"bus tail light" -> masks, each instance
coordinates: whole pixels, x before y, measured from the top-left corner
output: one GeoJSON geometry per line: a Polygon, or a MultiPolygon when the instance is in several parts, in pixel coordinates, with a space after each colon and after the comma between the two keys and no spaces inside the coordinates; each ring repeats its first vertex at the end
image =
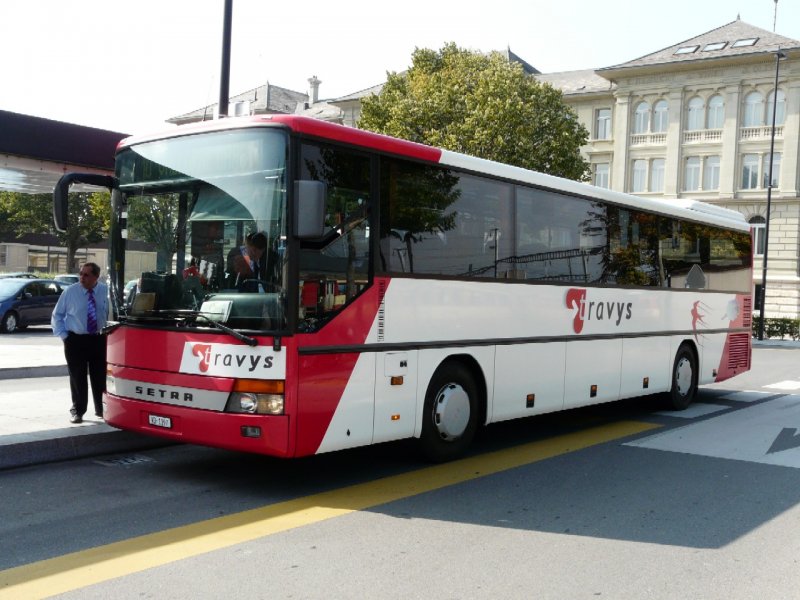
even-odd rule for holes
{"type": "Polygon", "coordinates": [[[283,380],[263,380],[241,379],[236,381],[226,404],[225,412],[253,414],[280,415],[284,414],[284,393],[285,385],[283,380]]]}

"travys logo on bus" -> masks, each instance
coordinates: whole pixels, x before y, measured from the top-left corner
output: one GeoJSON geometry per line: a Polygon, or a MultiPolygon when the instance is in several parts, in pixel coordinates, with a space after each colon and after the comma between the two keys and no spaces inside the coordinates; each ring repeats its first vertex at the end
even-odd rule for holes
{"type": "Polygon", "coordinates": [[[185,342],[181,359],[180,372],[213,376],[259,378],[285,378],[285,352],[275,352],[269,347],[258,346],[253,347],[231,344],[185,342]]]}
{"type": "Polygon", "coordinates": [[[604,301],[589,299],[587,289],[579,288],[569,288],[566,293],[565,302],[567,308],[574,310],[573,325],[574,332],[578,334],[582,332],[585,321],[609,322],[618,327],[623,320],[630,320],[632,316],[632,302],[611,301],[604,301]]]}

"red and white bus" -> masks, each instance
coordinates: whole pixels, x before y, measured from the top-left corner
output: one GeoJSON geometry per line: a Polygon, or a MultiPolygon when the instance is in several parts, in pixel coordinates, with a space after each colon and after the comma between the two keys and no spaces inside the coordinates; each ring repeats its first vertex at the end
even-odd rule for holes
{"type": "Polygon", "coordinates": [[[688,406],[700,384],[724,380],[750,368],[752,251],[749,227],[738,213],[698,202],[642,198],[296,115],[227,119],[175,129],[162,135],[126,139],[118,146],[115,177],[67,174],[56,188],[54,208],[58,227],[66,226],[68,186],[75,181],[110,187],[113,211],[108,272],[114,312],[108,338],[108,373],[104,418],[115,427],[186,442],[287,458],[413,437],[429,457],[442,461],[462,454],[480,425],[659,392],[676,410],[688,406]],[[260,233],[260,252],[248,253],[246,239],[260,233]],[[139,280],[134,294],[122,296],[129,280],[139,280]]]}

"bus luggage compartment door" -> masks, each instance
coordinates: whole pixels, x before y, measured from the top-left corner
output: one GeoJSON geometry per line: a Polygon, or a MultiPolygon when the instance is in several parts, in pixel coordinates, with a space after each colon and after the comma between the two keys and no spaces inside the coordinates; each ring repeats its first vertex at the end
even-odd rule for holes
{"type": "Polygon", "coordinates": [[[565,377],[565,409],[615,400],[619,399],[620,385],[620,375],[622,355],[622,338],[618,339],[582,341],[572,341],[567,343],[565,377]]]}
{"type": "Polygon", "coordinates": [[[376,362],[376,381],[373,442],[375,443],[411,437],[414,431],[416,408],[417,370],[418,352],[388,352],[378,355],[376,362]]]}

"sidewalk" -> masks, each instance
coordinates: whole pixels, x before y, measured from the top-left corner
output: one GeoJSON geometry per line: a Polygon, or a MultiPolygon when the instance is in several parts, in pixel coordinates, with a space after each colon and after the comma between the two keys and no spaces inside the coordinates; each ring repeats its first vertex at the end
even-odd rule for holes
{"type": "Polygon", "coordinates": [[[71,401],[66,364],[61,341],[53,337],[49,328],[32,328],[26,331],[9,335],[0,335],[0,470],[24,466],[106,454],[128,452],[166,445],[164,440],[118,430],[108,425],[88,411],[82,424],[74,425],[69,422],[71,401]],[[32,386],[31,378],[36,378],[36,384],[32,386]]]}
{"type": "MultiPolygon", "coordinates": [[[[88,411],[81,425],[69,424],[69,410],[71,403],[67,370],[61,341],[51,335],[50,328],[31,328],[27,331],[10,335],[0,335],[0,470],[29,465],[114,453],[129,452],[166,445],[166,441],[112,428],[88,411]],[[36,385],[31,385],[30,378],[36,378],[36,385]]],[[[753,348],[800,348],[800,341],[784,340],[753,340],[753,348]]]]}

